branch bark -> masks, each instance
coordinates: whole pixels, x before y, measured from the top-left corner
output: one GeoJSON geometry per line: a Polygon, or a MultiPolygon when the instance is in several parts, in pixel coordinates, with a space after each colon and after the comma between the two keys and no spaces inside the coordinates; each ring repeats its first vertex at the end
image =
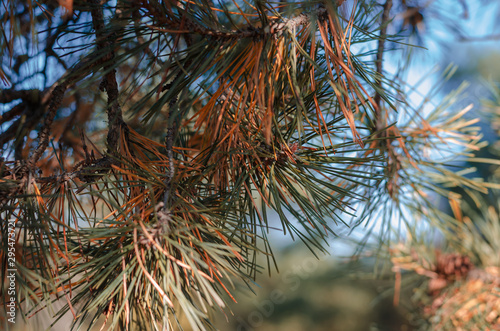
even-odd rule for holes
{"type": "Polygon", "coordinates": [[[53,176],[36,178],[36,181],[40,183],[55,182],[64,182],[72,180],[77,178],[86,183],[94,182],[98,178],[104,175],[109,172],[114,164],[116,165],[117,161],[109,156],[105,156],[92,162],[92,164],[84,165],[80,168],[72,171],[53,176]]]}
{"type": "Polygon", "coordinates": [[[8,90],[3,90],[0,94],[0,103],[9,103],[15,100],[21,99],[25,101],[27,101],[31,103],[37,103],[39,98],[40,92],[40,91],[35,89],[33,90],[22,90],[6,89],[8,90]]]}
{"type": "MultiPolygon", "coordinates": [[[[385,47],[385,43],[387,36],[387,29],[388,23],[390,19],[390,11],[392,7],[393,1],[391,0],[387,0],[383,6],[383,10],[382,14],[380,35],[378,43],[378,48],[376,56],[376,71],[379,75],[379,79],[377,82],[377,86],[382,90],[383,64],[383,58],[385,47]]],[[[375,91],[374,101],[377,107],[376,112],[377,130],[382,130],[385,126],[383,123],[381,111],[381,95],[379,91],[375,91]]]]}
{"type": "Polygon", "coordinates": [[[31,156],[28,163],[30,167],[34,166],[41,156],[45,150],[49,143],[49,140],[52,123],[54,119],[55,115],[63,100],[65,91],[67,90],[70,81],[66,81],[66,82],[60,85],[56,86],[52,92],[52,95],[50,100],[49,109],[47,116],[45,117],[44,124],[41,130],[38,135],[39,144],[34,152],[31,156]]]}
{"type": "Polygon", "coordinates": [[[93,25],[96,36],[97,50],[105,53],[101,61],[106,64],[102,67],[106,73],[100,87],[106,91],[108,98],[107,106],[108,120],[108,132],[107,136],[108,152],[118,152],[118,143],[120,135],[120,128],[124,124],[121,107],[118,102],[118,98],[119,92],[116,77],[116,71],[114,68],[114,61],[115,57],[113,43],[113,35],[106,32],[103,12],[101,2],[97,0],[92,0],[92,8],[91,12],[93,25]]]}
{"type": "Polygon", "coordinates": [[[165,183],[166,187],[164,195],[164,208],[168,210],[169,206],[170,193],[172,184],[172,179],[174,178],[175,172],[173,153],[173,144],[175,137],[177,129],[177,125],[174,123],[167,129],[167,133],[165,137],[165,146],[169,162],[169,171],[166,175],[165,183]]]}
{"type": "Polygon", "coordinates": [[[285,31],[298,26],[309,24],[313,18],[322,19],[327,14],[327,9],[323,7],[319,7],[317,10],[311,13],[303,13],[293,18],[288,19],[284,18],[281,22],[275,21],[264,27],[256,27],[249,25],[241,29],[229,31],[224,31],[207,28],[190,20],[184,23],[185,29],[179,29],[178,27],[183,25],[176,21],[170,22],[162,22],[162,28],[154,26],[146,25],[151,29],[156,30],[161,32],[181,34],[196,34],[208,37],[224,39],[262,38],[281,34],[285,31]]]}

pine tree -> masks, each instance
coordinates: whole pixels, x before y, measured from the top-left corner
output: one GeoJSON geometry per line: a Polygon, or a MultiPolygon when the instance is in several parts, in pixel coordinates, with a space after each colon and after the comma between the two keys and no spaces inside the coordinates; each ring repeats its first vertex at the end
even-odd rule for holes
{"type": "MultiPolygon", "coordinates": [[[[10,269],[16,269],[16,303],[20,316],[29,317],[61,300],[67,304],[56,314],[54,322],[70,311],[76,328],[84,321],[111,329],[178,329],[183,317],[193,331],[211,329],[211,312],[226,308],[236,282],[252,285],[257,274],[277,266],[268,233],[278,226],[286,234],[303,241],[314,254],[325,251],[329,239],[344,228],[383,219],[384,240],[390,241],[394,233],[390,220],[398,218],[410,225],[412,218],[444,230],[458,223],[456,219],[437,210],[432,193],[438,193],[457,205],[460,197],[448,190],[459,185],[469,192],[483,192],[496,185],[464,177],[468,169],[451,172],[448,161],[471,158],[470,152],[481,148],[479,128],[463,116],[470,108],[454,114],[449,108],[462,91],[458,89],[429,112],[426,104],[416,108],[407,102],[408,86],[396,76],[392,77],[382,68],[387,39],[398,45],[400,35],[388,35],[387,26],[391,18],[392,0],[381,6],[374,0],[289,2],[183,0],[179,1],[133,0],[125,1],[70,0],[55,2],[8,1],[2,4],[2,25],[0,78],[6,88],[0,94],[2,108],[0,141],[2,148],[0,195],[2,280],[10,269]],[[268,263],[258,266],[257,258],[264,254],[268,263]],[[279,223],[274,222],[270,214],[276,212],[279,223]]],[[[7,298],[7,286],[2,287],[2,296],[7,298]]]]}

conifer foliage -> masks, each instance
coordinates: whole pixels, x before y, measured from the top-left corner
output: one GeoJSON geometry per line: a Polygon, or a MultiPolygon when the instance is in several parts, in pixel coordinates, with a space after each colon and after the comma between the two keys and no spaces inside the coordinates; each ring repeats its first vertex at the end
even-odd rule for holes
{"type": "MultiPolygon", "coordinates": [[[[344,226],[354,225],[408,207],[431,222],[433,215],[427,191],[436,191],[454,201],[460,198],[449,194],[445,187],[462,186],[470,190],[485,190],[486,184],[454,174],[444,165],[456,155],[450,148],[443,157],[425,153],[430,148],[458,144],[465,152],[477,149],[480,136],[469,120],[447,112],[448,99],[429,113],[405,103],[405,84],[388,76],[383,69],[384,41],[389,38],[386,29],[392,2],[327,0],[304,2],[180,0],[120,0],[12,1],[2,1],[1,18],[2,29],[0,78],[5,88],[0,92],[1,114],[0,219],[14,220],[19,309],[26,318],[62,299],[66,303],[54,321],[69,312],[74,316],[74,328],[84,321],[112,329],[179,328],[179,318],[185,318],[193,330],[211,329],[210,311],[225,308],[237,281],[251,283],[261,268],[256,261],[259,254],[267,256],[269,269],[275,263],[268,235],[275,228],[303,241],[313,252],[325,250],[328,238],[344,226]]],[[[8,251],[7,222],[2,222],[1,245],[2,275],[6,274],[8,251]]]]}

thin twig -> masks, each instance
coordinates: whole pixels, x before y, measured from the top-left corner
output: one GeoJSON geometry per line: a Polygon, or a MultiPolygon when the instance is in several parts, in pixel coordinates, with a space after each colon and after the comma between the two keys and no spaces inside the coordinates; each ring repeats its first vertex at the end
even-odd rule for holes
{"type": "Polygon", "coordinates": [[[168,209],[169,204],[168,203],[170,196],[172,178],[173,180],[175,173],[174,161],[173,156],[173,144],[174,138],[176,134],[176,125],[172,123],[172,126],[167,129],[167,133],[165,137],[165,146],[168,158],[169,170],[166,176],[165,184],[166,186],[164,197],[164,208],[168,209]]]}
{"type": "Polygon", "coordinates": [[[383,6],[383,11],[381,21],[381,26],[380,35],[378,43],[378,48],[376,56],[376,71],[378,75],[377,85],[379,90],[375,91],[374,101],[377,107],[376,110],[377,130],[383,129],[383,127],[378,127],[384,124],[380,123],[383,122],[381,118],[381,95],[379,91],[382,89],[383,65],[383,59],[385,42],[387,37],[387,28],[390,17],[390,12],[393,3],[392,0],[387,0],[383,6]]]}
{"type": "Polygon", "coordinates": [[[8,89],[0,92],[0,103],[9,103],[15,100],[21,99],[24,100],[34,103],[36,103],[39,98],[40,92],[40,91],[36,89],[28,90],[20,90],[8,89]]]}
{"type": "Polygon", "coordinates": [[[43,127],[38,136],[39,144],[29,160],[29,165],[34,166],[41,156],[45,150],[49,143],[49,139],[51,130],[52,123],[58,109],[62,103],[64,96],[65,91],[66,91],[68,86],[68,82],[64,83],[64,84],[56,86],[52,93],[48,114],[45,118],[43,127]]]}
{"type": "Polygon", "coordinates": [[[70,172],[65,172],[59,175],[44,177],[36,178],[36,182],[40,183],[53,182],[64,182],[72,180],[75,178],[77,178],[86,183],[92,182],[99,177],[103,175],[111,170],[112,166],[118,163],[114,159],[108,156],[95,160],[92,164],[83,166],[83,167],[70,172]]]}
{"type": "Polygon", "coordinates": [[[461,37],[459,40],[459,41],[464,42],[474,42],[487,41],[491,41],[500,40],[500,34],[493,34],[491,35],[479,36],[461,37]]]}
{"type": "Polygon", "coordinates": [[[15,117],[22,114],[26,107],[27,106],[23,103],[20,103],[4,113],[5,114],[0,115],[0,124],[2,124],[11,120],[15,117]]]}
{"type": "Polygon", "coordinates": [[[121,126],[124,125],[121,108],[118,102],[118,86],[116,78],[116,71],[114,68],[114,59],[115,57],[113,43],[113,36],[105,33],[104,17],[101,3],[97,0],[92,0],[93,5],[91,10],[92,20],[96,36],[97,49],[101,51],[108,49],[107,53],[103,57],[101,61],[107,64],[102,67],[106,73],[102,83],[100,86],[105,89],[108,96],[107,108],[108,116],[108,124],[109,128],[107,137],[107,141],[109,152],[117,152],[121,126]]]}
{"type": "Polygon", "coordinates": [[[281,22],[273,21],[268,25],[263,27],[256,27],[249,25],[238,30],[226,31],[222,31],[208,28],[196,23],[192,21],[186,21],[184,29],[179,29],[180,24],[176,21],[162,23],[162,27],[147,25],[150,29],[162,32],[178,34],[198,34],[206,37],[210,37],[222,39],[262,38],[266,38],[270,36],[279,36],[285,31],[290,30],[302,25],[308,25],[313,18],[323,19],[327,13],[327,9],[323,7],[319,7],[314,13],[303,13],[291,19],[283,18],[281,22]]]}
{"type": "MultiPolygon", "coordinates": [[[[165,146],[168,160],[168,164],[169,168],[166,176],[165,183],[166,187],[164,195],[163,204],[163,211],[168,214],[170,211],[169,205],[170,193],[172,185],[172,181],[175,175],[175,169],[173,151],[173,146],[174,142],[179,126],[176,119],[172,117],[174,113],[173,111],[174,107],[177,102],[177,98],[173,98],[169,104],[168,122],[170,123],[167,129],[167,133],[165,137],[165,146]]],[[[172,87],[172,84],[180,77],[181,73],[179,73],[170,84],[168,84],[162,89],[163,91],[172,87]]]]}

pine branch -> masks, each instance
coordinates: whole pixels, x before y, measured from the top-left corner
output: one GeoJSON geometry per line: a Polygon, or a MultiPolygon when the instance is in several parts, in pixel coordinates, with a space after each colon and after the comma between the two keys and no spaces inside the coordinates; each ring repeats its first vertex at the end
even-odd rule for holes
{"type": "Polygon", "coordinates": [[[378,48],[376,56],[376,72],[378,73],[378,77],[377,84],[380,90],[376,90],[374,99],[376,106],[376,118],[377,124],[376,129],[379,130],[383,129],[386,125],[382,118],[381,107],[381,96],[380,92],[383,88],[382,82],[383,72],[383,59],[385,48],[385,43],[387,36],[387,29],[390,18],[390,11],[392,7],[393,1],[391,0],[387,0],[383,6],[383,11],[381,21],[381,25],[380,36],[378,42],[378,48]]]}
{"type": "Polygon", "coordinates": [[[105,157],[85,163],[80,166],[76,167],[73,171],[65,172],[59,175],[53,176],[36,178],[36,182],[40,183],[44,183],[59,182],[63,183],[77,178],[84,182],[88,183],[96,181],[96,179],[108,172],[114,164],[119,164],[113,158],[106,156],[105,157]]]}
{"type": "MultiPolygon", "coordinates": [[[[22,103],[15,106],[11,109],[7,111],[2,115],[0,117],[0,124],[3,124],[11,120],[15,117],[23,113],[23,112],[26,106],[22,103]]],[[[2,139],[0,139],[0,146],[3,145],[2,139]]]]}
{"type": "Polygon", "coordinates": [[[119,92],[116,77],[116,69],[114,49],[114,43],[113,34],[106,34],[105,29],[103,11],[101,2],[97,0],[93,0],[91,9],[92,21],[96,36],[97,49],[106,52],[101,61],[104,64],[103,69],[106,73],[101,83],[100,88],[106,90],[108,97],[108,127],[107,143],[110,152],[118,152],[118,143],[120,135],[120,129],[125,123],[122,116],[122,111],[118,101],[119,92]]]}
{"type": "Polygon", "coordinates": [[[56,86],[52,93],[50,104],[48,109],[48,113],[45,118],[44,124],[38,136],[39,144],[38,146],[30,158],[28,163],[32,168],[39,159],[45,150],[49,143],[49,139],[51,131],[51,126],[57,111],[61,104],[63,100],[64,94],[68,87],[68,81],[64,84],[56,86]]]}
{"type": "Polygon", "coordinates": [[[168,162],[169,166],[169,170],[166,176],[165,184],[166,186],[165,190],[163,204],[164,202],[164,208],[168,211],[170,193],[172,185],[172,181],[174,177],[175,173],[174,159],[173,154],[173,144],[177,129],[177,126],[173,122],[172,126],[167,129],[167,133],[165,137],[165,146],[167,154],[168,162]]]}
{"type": "Polygon", "coordinates": [[[162,26],[166,25],[168,28],[159,27],[148,25],[149,28],[162,32],[178,34],[195,34],[218,39],[227,39],[225,40],[252,38],[253,39],[257,38],[262,39],[280,36],[283,32],[291,30],[299,26],[310,24],[311,20],[315,18],[322,20],[326,19],[327,15],[327,9],[322,6],[312,13],[303,13],[291,19],[282,18],[282,23],[276,20],[271,22],[266,26],[262,27],[255,27],[252,25],[248,25],[238,30],[224,31],[204,27],[197,23],[191,20],[186,20],[184,25],[186,29],[181,30],[177,28],[181,26],[180,22],[174,21],[162,24],[162,26]]]}
{"type": "Polygon", "coordinates": [[[9,103],[15,100],[21,99],[32,103],[36,103],[39,98],[40,91],[35,89],[29,90],[21,90],[7,89],[9,90],[4,90],[0,92],[0,103],[9,103]]]}

